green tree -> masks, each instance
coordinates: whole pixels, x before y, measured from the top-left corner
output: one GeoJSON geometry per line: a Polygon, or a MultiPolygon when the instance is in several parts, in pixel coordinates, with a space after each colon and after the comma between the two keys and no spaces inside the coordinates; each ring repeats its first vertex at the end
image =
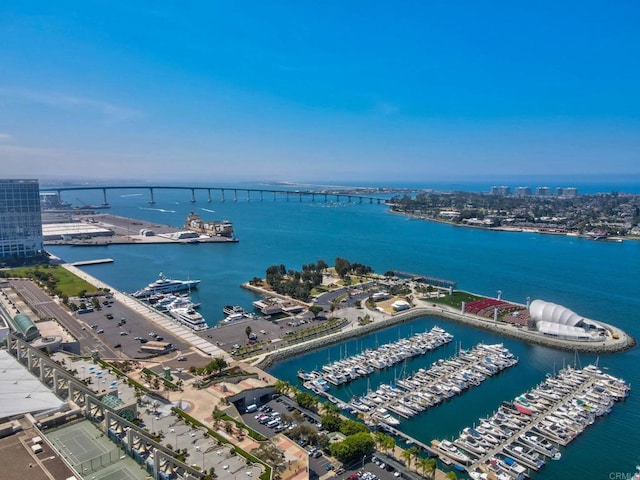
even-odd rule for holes
{"type": "Polygon", "coordinates": [[[207,367],[208,367],[208,369],[214,370],[218,372],[218,374],[228,366],[228,364],[224,358],[222,357],[216,357],[211,361],[207,367]]]}
{"type": "Polygon", "coordinates": [[[306,408],[311,408],[316,406],[317,400],[314,396],[307,392],[296,391],[295,395],[295,399],[299,406],[306,408]]]}
{"type": "Polygon", "coordinates": [[[369,430],[367,426],[357,421],[351,420],[346,420],[341,423],[340,432],[347,436],[353,435],[357,433],[364,432],[368,432],[369,430]]]}
{"type": "Polygon", "coordinates": [[[348,274],[351,268],[350,262],[343,258],[339,257],[335,259],[334,267],[337,274],[342,278],[346,277],[348,274]]]}
{"type": "Polygon", "coordinates": [[[336,414],[329,413],[322,416],[321,418],[321,422],[323,429],[329,432],[335,432],[340,430],[341,425],[343,421],[341,417],[336,414]]]}
{"type": "Polygon", "coordinates": [[[347,463],[359,459],[368,454],[372,451],[375,444],[375,442],[372,436],[369,432],[362,432],[349,436],[344,441],[333,443],[330,447],[331,456],[333,456],[343,463],[347,463]]]}
{"type": "Polygon", "coordinates": [[[252,330],[251,326],[247,326],[245,329],[246,336],[249,337],[251,335],[252,331],[252,330]]]}

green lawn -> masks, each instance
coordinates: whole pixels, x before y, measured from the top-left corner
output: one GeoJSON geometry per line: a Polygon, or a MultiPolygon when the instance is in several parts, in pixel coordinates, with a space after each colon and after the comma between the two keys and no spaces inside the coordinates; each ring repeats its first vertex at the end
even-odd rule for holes
{"type": "Polygon", "coordinates": [[[452,295],[445,294],[445,296],[437,299],[428,299],[437,304],[441,304],[457,308],[461,308],[463,300],[466,304],[467,303],[483,299],[485,297],[482,297],[465,292],[461,291],[454,291],[452,295]]]}
{"type": "Polygon", "coordinates": [[[99,293],[99,289],[65,269],[56,265],[50,265],[46,266],[24,267],[5,271],[5,276],[9,277],[30,278],[43,285],[48,287],[50,291],[55,292],[59,295],[70,297],[77,296],[84,292],[88,294],[95,293],[99,293]]]}

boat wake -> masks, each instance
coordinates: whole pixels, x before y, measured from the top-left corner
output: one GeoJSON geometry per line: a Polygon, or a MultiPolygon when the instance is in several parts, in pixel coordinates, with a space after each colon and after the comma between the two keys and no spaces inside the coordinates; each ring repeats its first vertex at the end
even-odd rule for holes
{"type": "Polygon", "coordinates": [[[144,210],[157,211],[163,213],[176,213],[176,211],[174,210],[168,210],[160,208],[138,207],[140,208],[138,209],[144,210]]]}
{"type": "Polygon", "coordinates": [[[145,194],[141,193],[133,193],[131,194],[124,194],[120,195],[121,198],[128,197],[133,197],[142,196],[145,194]]]}
{"type": "Polygon", "coordinates": [[[215,213],[215,210],[213,210],[201,207],[200,209],[207,212],[211,213],[215,213]]]}

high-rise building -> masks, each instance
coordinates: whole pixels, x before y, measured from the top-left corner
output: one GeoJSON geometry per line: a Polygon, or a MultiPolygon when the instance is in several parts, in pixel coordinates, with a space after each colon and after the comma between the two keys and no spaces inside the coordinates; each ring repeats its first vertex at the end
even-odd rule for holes
{"type": "Polygon", "coordinates": [[[516,187],[515,192],[516,196],[531,196],[532,192],[530,187],[526,186],[519,186],[521,187],[516,187]]]}
{"type": "Polygon", "coordinates": [[[28,179],[0,179],[0,259],[29,260],[42,254],[43,244],[42,223],[38,180],[28,179]]]}
{"type": "Polygon", "coordinates": [[[500,196],[504,196],[509,195],[511,189],[507,186],[492,186],[490,192],[491,194],[500,196]]]}
{"type": "Polygon", "coordinates": [[[557,187],[556,190],[556,196],[566,198],[574,198],[578,196],[578,193],[577,188],[573,187],[557,187]]]}
{"type": "Polygon", "coordinates": [[[553,195],[550,187],[537,187],[536,190],[536,196],[542,196],[544,197],[553,195]]]}

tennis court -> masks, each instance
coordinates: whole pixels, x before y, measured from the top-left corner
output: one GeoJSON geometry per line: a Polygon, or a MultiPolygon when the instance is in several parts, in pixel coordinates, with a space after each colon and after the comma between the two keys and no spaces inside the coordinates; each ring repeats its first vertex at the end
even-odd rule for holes
{"type": "Polygon", "coordinates": [[[97,428],[88,421],[83,421],[49,431],[46,435],[47,438],[67,461],[81,474],[86,478],[89,473],[92,480],[135,480],[148,478],[146,472],[132,459],[112,442],[97,428]]]}

